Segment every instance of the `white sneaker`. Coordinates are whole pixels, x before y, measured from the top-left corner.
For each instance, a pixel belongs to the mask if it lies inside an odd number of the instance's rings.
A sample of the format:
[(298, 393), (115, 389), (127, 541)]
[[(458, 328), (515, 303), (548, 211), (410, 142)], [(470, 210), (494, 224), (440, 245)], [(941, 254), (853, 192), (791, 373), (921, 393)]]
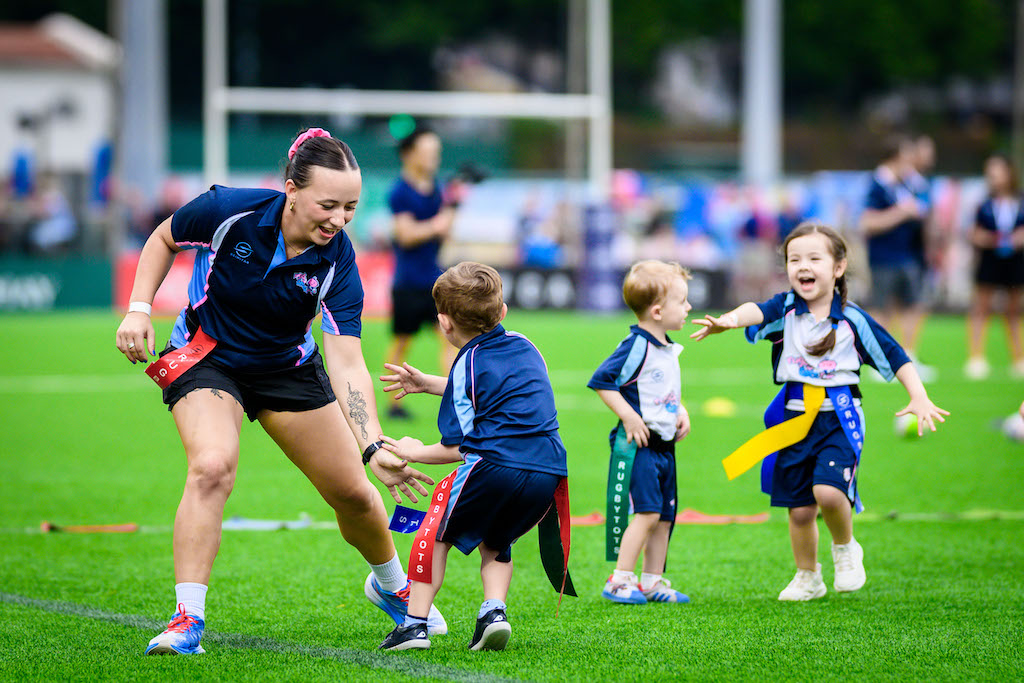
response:
[(964, 374), (968, 379), (975, 380), (982, 380), (987, 378), (990, 373), (990, 365), (984, 357), (978, 356), (969, 358), (964, 367)]
[(795, 576), (788, 586), (780, 592), (778, 599), (782, 601), (807, 601), (823, 597), (827, 590), (822, 578), (821, 565), (817, 563), (815, 571), (798, 569)]
[(837, 592), (852, 592), (861, 588), (866, 580), (866, 574), (863, 563), (863, 548), (854, 538), (849, 543), (842, 545), (832, 544), (831, 549), (835, 570), (834, 587)]
[(1012, 364), (1010, 370), (1010, 374), (1012, 378), (1017, 379), (1024, 379), (1024, 359), (1019, 359)]

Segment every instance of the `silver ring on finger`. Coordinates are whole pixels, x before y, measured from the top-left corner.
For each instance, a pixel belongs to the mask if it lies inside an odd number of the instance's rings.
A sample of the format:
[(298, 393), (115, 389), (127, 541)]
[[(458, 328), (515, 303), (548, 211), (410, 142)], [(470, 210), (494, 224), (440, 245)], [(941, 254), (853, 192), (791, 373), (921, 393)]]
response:
[(127, 346), (128, 349), (134, 349), (135, 347), (135, 346), (134, 342), (129, 342)]

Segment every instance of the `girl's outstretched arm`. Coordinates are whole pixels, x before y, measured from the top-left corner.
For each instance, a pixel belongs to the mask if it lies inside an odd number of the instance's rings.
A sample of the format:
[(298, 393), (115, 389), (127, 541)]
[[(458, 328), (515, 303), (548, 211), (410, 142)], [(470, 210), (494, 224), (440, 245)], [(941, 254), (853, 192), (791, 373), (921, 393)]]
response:
[(747, 302), (717, 318), (707, 314), (703, 319), (697, 319), (692, 322), (703, 327), (689, 336), (693, 339), (699, 341), (710, 335), (719, 333), (726, 330), (758, 324), (764, 321), (764, 315), (759, 307), (755, 303)]
[(917, 371), (912, 362), (907, 362), (897, 370), (896, 377), (906, 389), (910, 397), (910, 401), (905, 408), (897, 412), (896, 417), (911, 413), (916, 416), (918, 424), (918, 435), (922, 437), (924, 427), (926, 423), (932, 432), (936, 431), (935, 421), (944, 422), (949, 412), (936, 406), (929, 398)]

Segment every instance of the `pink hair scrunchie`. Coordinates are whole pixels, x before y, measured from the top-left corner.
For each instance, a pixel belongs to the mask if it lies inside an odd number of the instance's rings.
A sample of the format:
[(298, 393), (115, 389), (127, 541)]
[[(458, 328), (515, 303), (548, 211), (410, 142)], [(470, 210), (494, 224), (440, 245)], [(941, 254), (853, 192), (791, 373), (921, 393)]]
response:
[(292, 144), (288, 152), (288, 157), (289, 161), (293, 158), (300, 145), (311, 138), (322, 137), (332, 138), (331, 134), (327, 131), (321, 128), (311, 128), (301, 133)]

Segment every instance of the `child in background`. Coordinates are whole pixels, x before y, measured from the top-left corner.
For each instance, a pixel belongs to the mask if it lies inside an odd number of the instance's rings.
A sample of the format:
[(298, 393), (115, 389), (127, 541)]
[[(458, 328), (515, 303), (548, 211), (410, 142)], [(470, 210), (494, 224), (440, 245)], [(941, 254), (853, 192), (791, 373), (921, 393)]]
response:
[[(689, 415), (680, 402), (681, 384), (678, 358), (683, 348), (669, 338), (666, 331), (681, 330), (691, 306), (687, 301), (689, 273), (678, 264), (651, 260), (635, 263), (624, 280), (623, 297), (639, 320), (609, 358), (597, 369), (588, 384), (620, 420), (611, 434), (612, 454), (609, 479), (608, 560), (617, 555), (616, 567), (601, 595), (612, 602), (631, 604), (654, 602), (689, 603), (689, 597), (671, 587), (671, 583), (662, 576), (677, 505), (675, 443), (690, 432)], [(628, 517), (630, 506), (634, 515), (620, 538), (615, 532)], [(640, 580), (634, 572), (641, 550), (645, 552)], [(617, 484), (628, 494), (629, 508), (624, 496), (616, 494)], [(629, 480), (615, 481), (620, 473)]]
[[(852, 508), (857, 501), (856, 473), (863, 436), (863, 413), (860, 407), (859, 372), (863, 362), (873, 367), (889, 382), (895, 376), (907, 389), (911, 402), (896, 415), (915, 414), (920, 435), (925, 425), (935, 432), (935, 421), (943, 422), (948, 412), (932, 404), (912, 362), (891, 336), (859, 307), (846, 301), (846, 244), (832, 228), (806, 222), (789, 234), (783, 245), (787, 274), (792, 290), (778, 294), (762, 304), (746, 303), (717, 318), (710, 316), (693, 322), (704, 327), (690, 337), (696, 340), (736, 327), (746, 327), (748, 341), (767, 339), (773, 342), (774, 382), (785, 385), (785, 420), (799, 417), (805, 412), (805, 388), (824, 386), (829, 398), (820, 399), (822, 390), (807, 389), (808, 412), (819, 411), (803, 438), (780, 449), (771, 472), (771, 505), (789, 508), (789, 530), (797, 571), (795, 577), (779, 596), (780, 601), (805, 601), (825, 596), (826, 589), (817, 559), (818, 541), (817, 513), (820, 509), (832, 537), (832, 555), (835, 567), (834, 588), (840, 592), (857, 591), (866, 582), (862, 549), (852, 533)], [(812, 408), (817, 395), (821, 408)]]
[(411, 566), (408, 617), (388, 635), (379, 648), (390, 650), (430, 648), (425, 620), (443, 580), (447, 555), (452, 546), (467, 555), (479, 547), (484, 595), (470, 649), (503, 650), (511, 634), (505, 603), (512, 576), (511, 545), (541, 520), (555, 501), (556, 491), (567, 475), (566, 451), (559, 436), (555, 404), (546, 365), (539, 351), (524, 335), (505, 331), (500, 324), (507, 312), (499, 274), (491, 267), (466, 261), (450, 268), (436, 280), (431, 293), (437, 306), (440, 331), (459, 351), (448, 377), (426, 375), (410, 365), (385, 364), (394, 374), (380, 377), (391, 383), (384, 391), (397, 391), (396, 400), (412, 393), (423, 392), (443, 396), (438, 419), (441, 442), (428, 445), (408, 436), (398, 441), (383, 435), (384, 447), (406, 461), (433, 464), (460, 462), (448, 493), (449, 502), (438, 527), (432, 558), (429, 584), (418, 580)]

